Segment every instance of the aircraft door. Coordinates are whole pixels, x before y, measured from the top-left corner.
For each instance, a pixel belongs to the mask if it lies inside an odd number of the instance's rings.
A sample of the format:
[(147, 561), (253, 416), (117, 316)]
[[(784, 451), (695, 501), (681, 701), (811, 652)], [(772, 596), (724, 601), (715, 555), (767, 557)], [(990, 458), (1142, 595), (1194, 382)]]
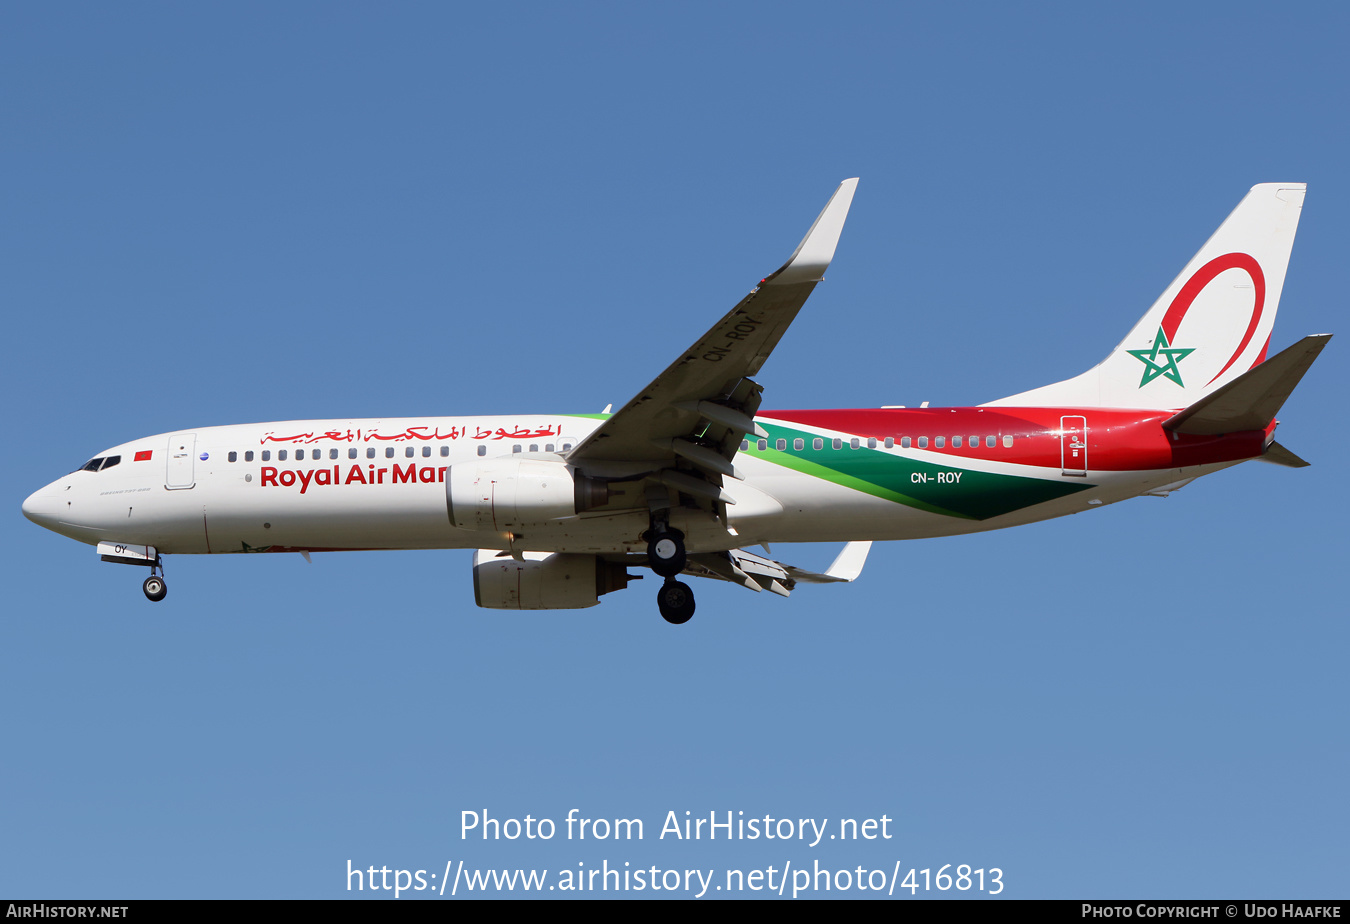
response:
[(171, 435), (168, 442), (167, 465), (165, 487), (171, 490), (192, 488), (195, 484), (194, 471), (195, 433), (177, 433)]
[(1087, 430), (1085, 416), (1063, 416), (1061, 420), (1061, 442), (1062, 474), (1066, 476), (1087, 477), (1087, 451), (1086, 434)]

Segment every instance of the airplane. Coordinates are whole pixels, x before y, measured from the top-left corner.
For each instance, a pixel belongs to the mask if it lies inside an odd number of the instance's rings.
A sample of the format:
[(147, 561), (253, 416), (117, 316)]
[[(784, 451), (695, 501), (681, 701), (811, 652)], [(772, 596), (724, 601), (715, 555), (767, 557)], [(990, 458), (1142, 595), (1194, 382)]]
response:
[[(165, 599), (164, 555), (359, 550), (390, 549), (471, 549), (475, 601), (493, 609), (584, 608), (640, 577), (627, 569), (648, 568), (659, 578), (657, 609), (670, 624), (685, 624), (695, 611), (694, 593), (679, 577), (705, 577), (786, 596), (799, 584), (846, 582), (859, 577), (872, 542), (963, 534), (1035, 522), (1146, 495), (1165, 496), (1199, 477), (1254, 458), (1296, 468), (1308, 464), (1274, 440), (1275, 416), (1331, 336), (1310, 335), (1270, 358), (1266, 357), (1306, 185), (1274, 182), (1255, 186), (1118, 345), (1097, 365), (1076, 377), (976, 406), (763, 411), (757, 374), (830, 265), (856, 188), (856, 177), (840, 184), (793, 254), (616, 413), (293, 421), (198, 428), (146, 437), (108, 448), (23, 501), (24, 516), (48, 529), (96, 547), (102, 561), (150, 567), (142, 591), (151, 602)], [(771, 543), (846, 542), (834, 564), (820, 574), (771, 559)]]

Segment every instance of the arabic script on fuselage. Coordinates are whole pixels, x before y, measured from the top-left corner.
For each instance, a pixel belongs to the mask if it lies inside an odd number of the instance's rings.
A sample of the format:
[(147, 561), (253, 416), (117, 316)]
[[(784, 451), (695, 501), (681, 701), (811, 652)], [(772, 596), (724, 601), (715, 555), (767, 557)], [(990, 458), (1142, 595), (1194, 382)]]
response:
[(453, 426), (443, 433), (438, 426), (413, 426), (396, 432), (384, 433), (377, 428), (352, 428), (285, 435), (279, 435), (274, 431), (269, 431), (260, 438), (260, 444), (275, 443), (304, 444), (326, 441), (351, 442), (355, 443), (377, 441), (437, 441), (467, 439), (478, 440), (527, 439), (558, 436), (563, 432), (560, 424), (537, 428), (517, 427), (509, 430), (502, 427), (495, 428), (469, 427)]

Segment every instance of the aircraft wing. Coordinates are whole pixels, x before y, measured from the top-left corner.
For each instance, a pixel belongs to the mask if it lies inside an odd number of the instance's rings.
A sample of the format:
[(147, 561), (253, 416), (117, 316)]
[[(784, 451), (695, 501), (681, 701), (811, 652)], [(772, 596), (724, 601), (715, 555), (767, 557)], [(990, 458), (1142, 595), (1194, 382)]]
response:
[(767, 590), (782, 596), (788, 596), (797, 583), (818, 583), (851, 582), (860, 575), (871, 547), (871, 541), (849, 542), (825, 573), (818, 573), (788, 565), (739, 549), (725, 552), (691, 554), (685, 573), (737, 583), (756, 592)]
[[(608, 462), (636, 470), (674, 469), (678, 460), (688, 474), (670, 471), (667, 486), (715, 501), (722, 500), (719, 476), (737, 477), (731, 461), (745, 433), (764, 434), (753, 422), (762, 389), (749, 378), (759, 370), (825, 272), (833, 256), (857, 183), (856, 177), (842, 182), (789, 260), (760, 284), (648, 385), (567, 455), (569, 463), (603, 473)], [(710, 476), (710, 482), (695, 476)]]

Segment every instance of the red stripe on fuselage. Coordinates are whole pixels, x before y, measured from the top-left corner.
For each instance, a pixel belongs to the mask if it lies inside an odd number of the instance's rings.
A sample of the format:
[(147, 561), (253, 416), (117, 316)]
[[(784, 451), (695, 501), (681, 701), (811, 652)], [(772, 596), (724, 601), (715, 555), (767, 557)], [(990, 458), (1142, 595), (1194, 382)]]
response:
[[(767, 423), (779, 421), (879, 440), (929, 437), (927, 451), (960, 459), (983, 460), (1058, 469), (1061, 465), (1061, 418), (1069, 416), (1086, 418), (1089, 467), (1097, 471), (1155, 470), (1252, 458), (1261, 455), (1269, 429), (1212, 436), (1176, 434), (1161, 427), (1174, 411), (1089, 408), (931, 408), (927, 409), (853, 409), (761, 411), (756, 415)], [(962, 436), (961, 448), (951, 448), (952, 436)], [(937, 449), (933, 438), (945, 437), (946, 447)], [(1012, 447), (1004, 447), (1005, 435), (1014, 438)], [(988, 435), (996, 437), (994, 448), (986, 445)], [(978, 446), (967, 445), (972, 437), (978, 437)]]

